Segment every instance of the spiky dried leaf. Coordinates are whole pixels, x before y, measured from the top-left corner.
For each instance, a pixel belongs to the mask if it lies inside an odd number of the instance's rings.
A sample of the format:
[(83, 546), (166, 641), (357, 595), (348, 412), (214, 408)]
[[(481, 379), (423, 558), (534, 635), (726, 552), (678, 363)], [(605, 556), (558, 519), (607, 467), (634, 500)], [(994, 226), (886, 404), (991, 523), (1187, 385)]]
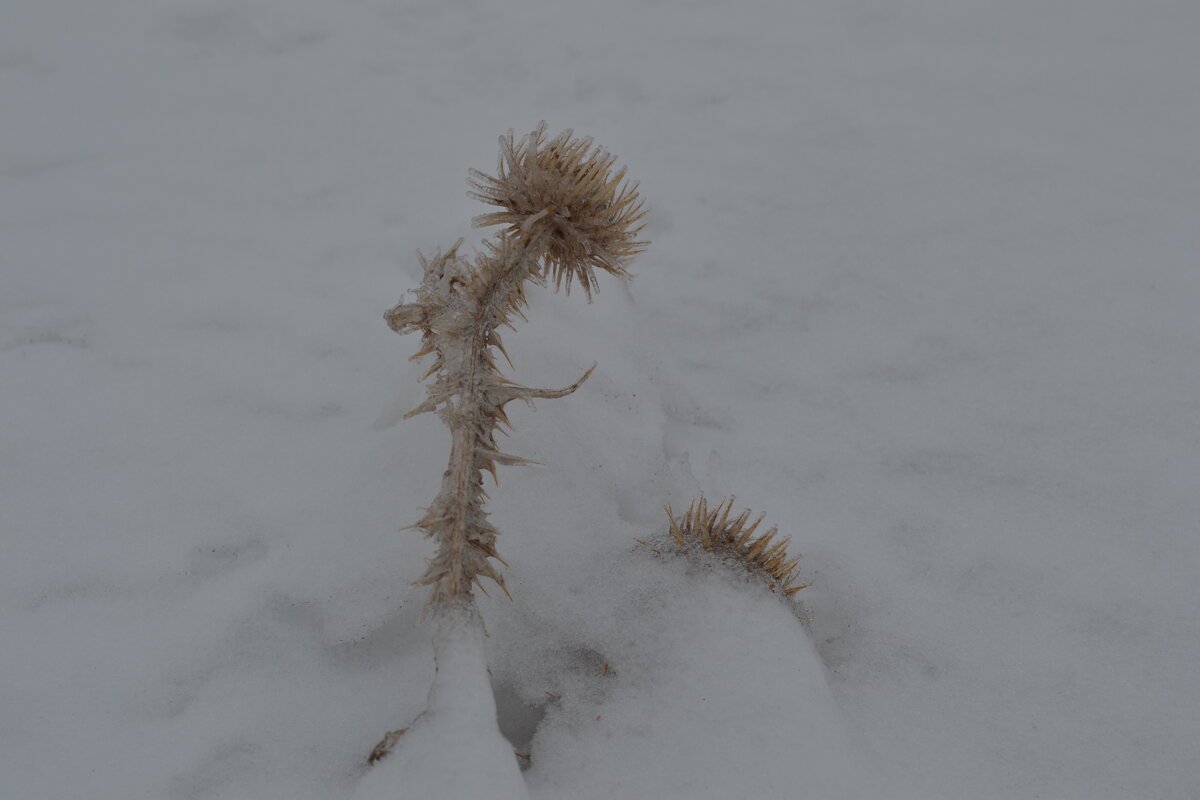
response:
[(744, 525), (752, 513), (747, 509), (731, 520), (730, 515), (734, 499), (730, 497), (711, 508), (703, 496), (691, 503), (682, 517), (677, 517), (670, 507), (666, 508), (671, 536), (680, 549), (686, 550), (695, 548), (733, 557), (748, 569), (763, 576), (774, 588), (789, 598), (808, 585), (794, 585), (799, 557), (789, 560), (787, 550), (790, 539), (775, 540), (778, 530), (775, 526), (757, 538), (753, 534), (763, 520), (761, 515), (749, 526)]

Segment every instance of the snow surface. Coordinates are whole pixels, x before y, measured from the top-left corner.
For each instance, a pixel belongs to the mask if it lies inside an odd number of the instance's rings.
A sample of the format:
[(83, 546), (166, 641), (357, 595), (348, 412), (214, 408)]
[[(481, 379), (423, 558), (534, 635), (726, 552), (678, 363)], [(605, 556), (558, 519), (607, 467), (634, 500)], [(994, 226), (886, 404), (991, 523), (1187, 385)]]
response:
[[(413, 251), (449, 247), (483, 208), (464, 194), (467, 168), (492, 168), (502, 131), (573, 127), (618, 153), (651, 205), (650, 240), (630, 288), (606, 283), (595, 302), (534, 292), (529, 324), (506, 341), (524, 385), (566, 385), (596, 360), (598, 372), (572, 397), (514, 410), (510, 450), (547, 466), (504, 470), (491, 504), (513, 596), (481, 603), (501, 728), (531, 763), (523, 775), (533, 798), (677, 798), (874, 796), (944, 798), (1195, 798), (1200, 781), (1200, 304), (1199, 5), (1188, 0), (605, 2), (332, 0), (7, 0), (0, 42), (0, 795), (20, 799), (177, 800), (347, 797), (400, 768), (401, 756), (368, 772), (364, 759), (384, 732), (413, 723), (434, 681), (431, 628), (419, 618), (425, 591), (411, 588), (432, 548), (407, 526), (436, 493), (449, 441), (436, 418), (398, 419), (424, 397), (412, 340), (395, 337), (381, 317), (421, 276)], [(684, 559), (660, 559), (633, 541), (662, 534), (664, 505), (682, 507), (700, 491), (766, 512), (804, 555), (806, 624), (758, 585)]]

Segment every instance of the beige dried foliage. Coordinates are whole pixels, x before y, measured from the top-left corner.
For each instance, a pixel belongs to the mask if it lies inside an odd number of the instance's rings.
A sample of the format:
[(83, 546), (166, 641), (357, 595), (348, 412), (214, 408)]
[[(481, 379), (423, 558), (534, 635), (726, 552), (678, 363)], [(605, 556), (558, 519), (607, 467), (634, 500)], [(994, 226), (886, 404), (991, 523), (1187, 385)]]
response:
[(778, 538), (778, 528), (772, 527), (762, 535), (755, 535), (765, 516), (761, 515), (751, 522), (751, 511), (747, 509), (731, 519), (734, 498), (719, 502), (711, 508), (705, 498), (701, 497), (690, 504), (686, 512), (678, 519), (670, 507), (666, 508), (672, 538), (683, 551), (699, 549), (733, 557), (753, 572), (762, 575), (773, 589), (790, 598), (809, 584), (797, 584), (799, 557), (789, 558), (787, 550), (790, 538)]
[(612, 171), (616, 159), (586, 139), (576, 139), (569, 130), (548, 141), (544, 123), (518, 141), (511, 132), (501, 139), (500, 165), (494, 177), (472, 170), (470, 183), (479, 199), (505, 209), (475, 219), (475, 224), (507, 226), (471, 260), (457, 254), (462, 241), (430, 258), (418, 255), (425, 273), (414, 303), (401, 303), (384, 315), (389, 326), (398, 333), (422, 332), (422, 346), (413, 358), (435, 357), (424, 378), (433, 377), (425, 401), (405, 416), (436, 411), (452, 433), (451, 456), (439, 493), (416, 526), (437, 541), (438, 550), (417, 584), (432, 585), (431, 606), (472, 595), (472, 586), (488, 577), (508, 593), (496, 564), (505, 564), (496, 551), (497, 530), (487, 520), (482, 472), (496, 476), (496, 466), (529, 463), (526, 459), (499, 451), (494, 432), (510, 427), (504, 408), (509, 401), (564, 397), (576, 390), (591, 374), (591, 368), (577, 382), (558, 390), (522, 386), (503, 376), (497, 367), (497, 353), (512, 365), (498, 329), (524, 317), (526, 283), (564, 285), (578, 279), (589, 298), (597, 288), (596, 269), (628, 279), (627, 263), (648, 244), (637, 240), (645, 213), (635, 187), (624, 182), (624, 170)]

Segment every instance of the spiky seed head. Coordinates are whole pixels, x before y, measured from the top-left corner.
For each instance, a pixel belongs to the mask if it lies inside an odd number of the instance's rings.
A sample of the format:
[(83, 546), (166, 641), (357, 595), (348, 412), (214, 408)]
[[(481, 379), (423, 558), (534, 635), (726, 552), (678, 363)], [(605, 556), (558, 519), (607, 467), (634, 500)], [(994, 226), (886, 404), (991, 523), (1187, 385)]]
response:
[(754, 522), (747, 525), (751, 515), (749, 508), (730, 520), (734, 498), (722, 501), (710, 508), (706, 499), (702, 497), (691, 503), (688, 509), (681, 517), (676, 517), (670, 506), (666, 509), (671, 537), (682, 550), (697, 548), (734, 557), (752, 571), (767, 579), (772, 588), (790, 597), (808, 585), (796, 585), (798, 557), (789, 560), (787, 550), (790, 539), (774, 540), (778, 529), (774, 527), (760, 536), (752, 535), (764, 518), (760, 515)]
[(558, 287), (565, 283), (568, 293), (573, 280), (578, 280), (590, 300), (592, 291), (597, 290), (596, 269), (628, 279), (627, 263), (648, 245), (636, 238), (644, 226), (645, 209), (638, 196), (637, 187), (624, 181), (625, 169), (611, 170), (617, 159), (592, 143), (591, 138), (575, 138), (569, 129), (548, 141), (544, 121), (532, 132), (517, 140), (511, 130), (501, 141), (501, 151), (496, 176), (471, 170), (471, 196), (503, 210), (475, 217), (475, 226), (506, 225), (503, 236), (543, 253), (542, 273)]

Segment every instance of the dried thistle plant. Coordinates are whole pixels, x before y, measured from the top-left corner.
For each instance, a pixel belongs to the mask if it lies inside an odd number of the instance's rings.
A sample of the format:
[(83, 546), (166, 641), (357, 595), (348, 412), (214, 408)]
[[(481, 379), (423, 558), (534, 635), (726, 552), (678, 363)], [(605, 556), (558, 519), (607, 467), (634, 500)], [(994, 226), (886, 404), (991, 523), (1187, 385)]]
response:
[(436, 374), (425, 401), (406, 416), (435, 410), (452, 432), (451, 454), (440, 492), (415, 526), (437, 541), (438, 550), (418, 584), (432, 585), (431, 607), (455, 598), (472, 598), (472, 586), (486, 576), (508, 593), (496, 563), (505, 564), (496, 551), (497, 530), (487, 520), (482, 472), (496, 473), (496, 466), (528, 463), (525, 459), (499, 451), (494, 432), (509, 425), (504, 406), (515, 399), (558, 398), (574, 392), (591, 374), (590, 368), (578, 381), (560, 390), (520, 386), (498, 372), (496, 352), (508, 358), (498, 329), (524, 317), (526, 283), (554, 283), (555, 289), (578, 280), (589, 299), (597, 288), (596, 269), (628, 280), (627, 263), (648, 245), (638, 239), (645, 213), (635, 186), (624, 181), (625, 170), (612, 171), (616, 158), (568, 130), (549, 140), (544, 123), (519, 140), (510, 132), (503, 138), (496, 175), (471, 171), (472, 196), (502, 209), (476, 218), (475, 226), (505, 226), (471, 261), (457, 254), (461, 240), (446, 252), (420, 258), (425, 273), (414, 303), (401, 303), (384, 315), (390, 327), (400, 334), (421, 330), (423, 346), (414, 357), (436, 356), (425, 378)]
[[(372, 764), (400, 746), (410, 762), (451, 745), (467, 748), (455, 769), (440, 776), (436, 797), (477, 796), (472, 787), (487, 784), (496, 788), (491, 797), (526, 796), (524, 784), (496, 724), (496, 707), (485, 665), (483, 625), (472, 589), (487, 577), (508, 592), (497, 564), (507, 566), (496, 551), (497, 530), (488, 520), (482, 472), (496, 473), (496, 466), (528, 463), (525, 459), (499, 451), (494, 434), (510, 426), (504, 408), (510, 401), (562, 397), (575, 391), (595, 369), (563, 389), (523, 387), (499, 373), (497, 353), (511, 364), (498, 329), (524, 317), (526, 282), (560, 287), (578, 279), (589, 299), (597, 288), (596, 269), (628, 280), (627, 263), (648, 244), (637, 239), (645, 213), (635, 186), (624, 182), (624, 170), (613, 173), (614, 158), (585, 138), (575, 139), (570, 129), (548, 141), (544, 123), (518, 141), (511, 132), (503, 138), (496, 176), (471, 171), (472, 195), (502, 209), (474, 219), (475, 226), (504, 225), (472, 260), (458, 255), (461, 239), (447, 251), (428, 258), (418, 254), (424, 273), (413, 303), (400, 303), (385, 314), (386, 323), (399, 334), (421, 331), (423, 344), (413, 358), (435, 357), (423, 379), (433, 376), (425, 401), (405, 416), (435, 411), (451, 431), (451, 452), (440, 490), (416, 526), (437, 542), (437, 550), (417, 584), (433, 586), (427, 607), (435, 618), (434, 651), (437, 668), (425, 710), (410, 727), (389, 732), (370, 754)], [(497, 788), (502, 782), (510, 788), (507, 794)]]
[(775, 527), (760, 535), (754, 535), (766, 515), (761, 515), (750, 523), (751, 511), (747, 509), (730, 519), (734, 498), (723, 501), (710, 508), (705, 497), (691, 503), (682, 517), (677, 518), (670, 507), (666, 508), (672, 538), (681, 550), (688, 551), (698, 548), (721, 555), (728, 555), (745, 565), (747, 569), (762, 576), (773, 590), (780, 592), (787, 597), (792, 597), (809, 584), (796, 584), (799, 557), (789, 559), (787, 548), (791, 538), (776, 539), (779, 530)]

